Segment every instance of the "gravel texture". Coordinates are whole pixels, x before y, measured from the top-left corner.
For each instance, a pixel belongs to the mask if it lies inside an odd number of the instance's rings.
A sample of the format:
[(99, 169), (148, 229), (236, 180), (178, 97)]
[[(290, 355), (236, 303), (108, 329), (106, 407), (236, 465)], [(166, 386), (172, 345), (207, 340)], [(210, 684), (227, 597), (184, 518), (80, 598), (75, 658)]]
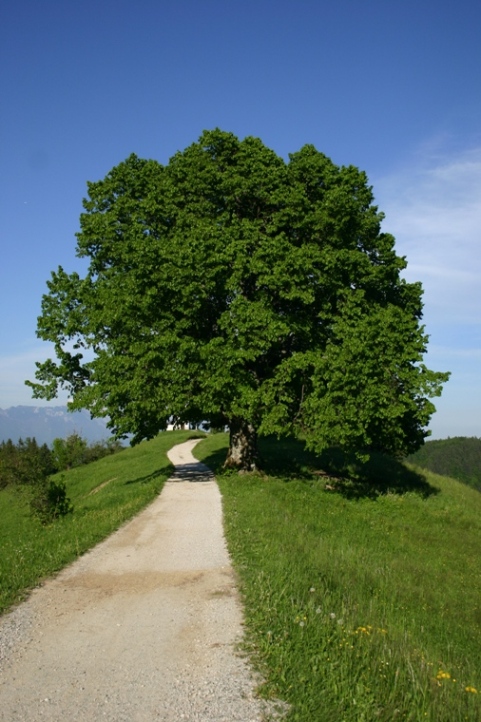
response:
[(28, 600), (0, 620), (0, 721), (5, 722), (47, 721), (170, 722), (252, 722), (262, 720), (268, 709), (254, 694), (255, 682), (246, 659), (235, 651), (242, 636), (242, 613), (223, 533), (221, 499), (217, 485), (209, 469), (195, 460), (191, 453), (196, 441), (187, 441), (168, 453), (177, 470), (156, 500), (136, 518), (33, 593)]

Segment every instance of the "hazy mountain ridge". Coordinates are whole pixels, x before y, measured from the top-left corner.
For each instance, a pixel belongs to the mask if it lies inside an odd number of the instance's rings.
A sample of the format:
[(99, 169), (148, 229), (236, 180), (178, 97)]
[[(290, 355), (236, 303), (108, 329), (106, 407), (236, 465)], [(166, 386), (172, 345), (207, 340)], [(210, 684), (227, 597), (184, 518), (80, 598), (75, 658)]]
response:
[(25, 406), (15, 406), (7, 409), (0, 409), (0, 442), (10, 439), (15, 443), (21, 438), (33, 437), (41, 444), (46, 443), (50, 445), (55, 438), (65, 438), (76, 432), (90, 443), (107, 439), (111, 436), (111, 432), (106, 427), (106, 421), (102, 419), (91, 419), (89, 413), (85, 410), (69, 412), (66, 406), (45, 407)]

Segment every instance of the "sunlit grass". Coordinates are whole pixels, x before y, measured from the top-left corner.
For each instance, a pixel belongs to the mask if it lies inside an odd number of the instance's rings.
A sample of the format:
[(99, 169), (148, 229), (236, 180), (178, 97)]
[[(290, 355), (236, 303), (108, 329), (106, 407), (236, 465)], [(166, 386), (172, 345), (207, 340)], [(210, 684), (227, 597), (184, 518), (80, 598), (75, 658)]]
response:
[[(359, 485), (342, 484), (319, 475), (319, 463), (296, 443), (267, 441), (260, 449), (270, 475), (221, 475), (220, 465), (225, 453), (227, 438), (217, 434), (197, 446), (194, 453), (216, 469), (223, 498), (228, 545), (238, 571), (245, 604), (249, 647), (266, 679), (262, 693), (286, 700), (291, 706), (288, 719), (306, 722), (346, 722), (398, 720), (444, 722), (481, 720), (481, 566), (478, 559), (481, 546), (481, 494), (453, 480), (429, 474), (422, 480), (386, 464), (387, 473), (397, 474), (397, 482), (382, 478), (382, 461), (376, 460), (376, 493), (368, 494), (365, 477)], [(406, 490), (412, 480), (414, 491)]]
[(45, 527), (30, 514), (27, 492), (9, 488), (0, 491), (0, 612), (24, 597), (26, 592), (46, 577), (60, 569), (107, 536), (149, 503), (161, 490), (172, 469), (166, 455), (168, 449), (192, 436), (192, 432), (168, 432), (149, 442), (145, 442), (88, 465), (78, 467), (62, 474), (75, 511)]

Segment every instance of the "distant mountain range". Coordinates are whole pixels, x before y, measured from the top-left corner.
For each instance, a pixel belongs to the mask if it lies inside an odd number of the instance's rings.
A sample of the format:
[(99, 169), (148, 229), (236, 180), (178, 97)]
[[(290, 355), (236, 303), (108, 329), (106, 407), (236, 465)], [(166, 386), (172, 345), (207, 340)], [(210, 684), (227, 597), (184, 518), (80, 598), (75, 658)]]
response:
[(102, 419), (91, 419), (89, 413), (85, 410), (69, 412), (66, 406), (46, 407), (24, 406), (15, 406), (4, 410), (0, 408), (0, 442), (10, 439), (16, 444), (20, 438), (34, 437), (40, 444), (46, 443), (50, 445), (55, 438), (65, 438), (76, 432), (90, 443), (108, 439), (111, 435), (110, 430), (106, 428), (106, 422)]

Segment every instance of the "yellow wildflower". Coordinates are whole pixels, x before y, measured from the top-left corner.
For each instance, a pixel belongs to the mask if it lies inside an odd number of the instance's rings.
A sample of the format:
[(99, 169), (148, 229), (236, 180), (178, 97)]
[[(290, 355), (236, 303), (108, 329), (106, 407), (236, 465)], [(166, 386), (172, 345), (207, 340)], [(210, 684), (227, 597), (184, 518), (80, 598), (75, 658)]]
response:
[(359, 632), (369, 635), (370, 633), (369, 627), (359, 626), (355, 631), (355, 633), (359, 633)]

